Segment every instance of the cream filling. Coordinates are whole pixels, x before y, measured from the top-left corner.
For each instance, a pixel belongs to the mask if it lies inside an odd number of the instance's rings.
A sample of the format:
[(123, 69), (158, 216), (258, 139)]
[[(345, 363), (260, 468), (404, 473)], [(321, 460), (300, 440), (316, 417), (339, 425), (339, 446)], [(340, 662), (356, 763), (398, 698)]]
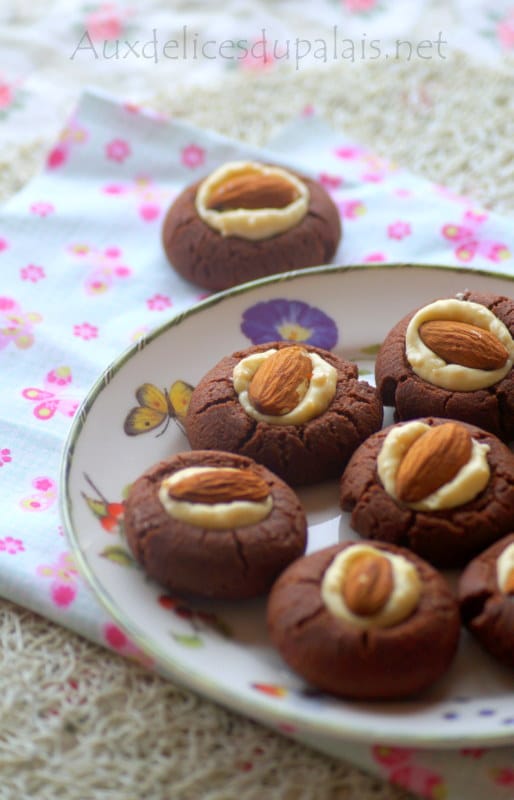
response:
[(175, 500), (169, 496), (170, 488), (186, 477), (197, 475), (203, 471), (211, 471), (212, 467), (200, 467), (185, 468), (164, 479), (159, 487), (158, 496), (161, 503), (168, 514), (175, 519), (200, 527), (215, 530), (222, 530), (242, 527), (257, 523), (266, 518), (272, 510), (273, 502), (271, 493), (264, 501), (259, 502), (242, 500), (209, 504)]
[(512, 543), (505, 548), (498, 558), (496, 567), (497, 571), (497, 580), (498, 586), (501, 592), (505, 593), (505, 589), (509, 576), (514, 569), (514, 543)]
[(248, 392), (250, 382), (260, 366), (268, 357), (278, 351), (274, 347), (259, 353), (255, 353), (243, 359), (233, 368), (233, 384), (240, 403), (248, 415), (259, 421), (275, 425), (300, 425), (324, 413), (335, 396), (337, 381), (337, 370), (316, 353), (307, 352), (312, 364), (312, 375), (305, 395), (295, 408), (283, 415), (268, 415), (260, 413), (251, 403)]
[[(406, 356), (412, 369), (419, 377), (436, 386), (452, 391), (472, 391), (489, 387), (503, 379), (511, 369), (514, 361), (514, 342), (508, 329), (495, 314), (481, 304), (455, 299), (443, 299), (430, 304), (419, 310), (409, 322), (406, 333)], [(419, 334), (419, 328), (423, 323), (432, 320), (448, 320), (468, 323), (489, 331), (503, 344), (509, 355), (504, 367), (494, 370), (484, 370), (447, 363), (429, 348), (422, 340)]]
[[(258, 240), (265, 239), (286, 231), (298, 224), (305, 216), (309, 208), (310, 193), (305, 183), (291, 173), (284, 169), (264, 165), (251, 162), (231, 162), (220, 167), (211, 173), (201, 184), (197, 192), (195, 201), (197, 213), (210, 227), (215, 229), (225, 236), (236, 236), (250, 240)], [(275, 175), (285, 180), (294, 186), (298, 194), (296, 199), (283, 208), (242, 209), (231, 209), (222, 212), (208, 208), (209, 199), (215, 189), (221, 184), (241, 173), (249, 173), (269, 175)]]
[[(392, 554), (367, 545), (355, 544), (341, 551), (326, 570), (321, 583), (321, 596), (326, 607), (333, 615), (355, 626), (365, 629), (390, 627), (407, 618), (418, 605), (421, 592), (421, 580), (415, 566), (403, 556)], [(379, 555), (388, 559), (391, 565), (393, 574), (393, 589), (386, 603), (377, 613), (367, 616), (354, 614), (348, 607), (344, 599), (343, 590), (347, 573), (355, 559), (363, 554)]]
[[(488, 484), (490, 477), (490, 469), (487, 457), (490, 447), (472, 439), (472, 452), (469, 460), (459, 471), (453, 479), (422, 500), (415, 503), (403, 503), (414, 510), (435, 511), (462, 505), (476, 497)], [(399, 502), (396, 493), (396, 477), (398, 469), (409, 448), (422, 435), (431, 427), (419, 421), (413, 421), (391, 429), (385, 439), (377, 458), (377, 469), (379, 478), (387, 493)]]

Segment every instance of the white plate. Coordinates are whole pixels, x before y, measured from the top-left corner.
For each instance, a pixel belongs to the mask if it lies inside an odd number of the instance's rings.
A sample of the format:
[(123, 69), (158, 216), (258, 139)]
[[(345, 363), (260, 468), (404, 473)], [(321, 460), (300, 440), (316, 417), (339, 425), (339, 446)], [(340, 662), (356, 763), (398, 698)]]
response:
[[(119, 509), (108, 504), (121, 502), (125, 488), (146, 468), (170, 454), (190, 448), (178, 422), (163, 415), (160, 426), (134, 437), (124, 433), (124, 420), (136, 404), (135, 390), (145, 382), (167, 390), (177, 379), (195, 385), (203, 374), (224, 355), (259, 341), (295, 337), (333, 348), (340, 355), (357, 360), (364, 378), (372, 380), (373, 356), (389, 328), (411, 308), (466, 288), (511, 295), (514, 285), (510, 278), (460, 269), (395, 265), (351, 268), (317, 268), (260, 281), (219, 294), (168, 322), (118, 358), (94, 385), (76, 417), (65, 448), (62, 475), (62, 511), (67, 532), (80, 569), (98, 597), (118, 623), (166, 676), (217, 702), (299, 738), (324, 740), (332, 747), (345, 740), (443, 747), (514, 744), (514, 698), (512, 673), (499, 667), (463, 633), (458, 656), (444, 679), (422, 699), (399, 703), (347, 703), (312, 691), (288, 669), (268, 643), (264, 621), (264, 600), (235, 603), (180, 602), (177, 598), (162, 599), (166, 593), (132, 564), (115, 522)], [(310, 551), (354, 536), (337, 504), (336, 482), (299, 491), (308, 512)]]

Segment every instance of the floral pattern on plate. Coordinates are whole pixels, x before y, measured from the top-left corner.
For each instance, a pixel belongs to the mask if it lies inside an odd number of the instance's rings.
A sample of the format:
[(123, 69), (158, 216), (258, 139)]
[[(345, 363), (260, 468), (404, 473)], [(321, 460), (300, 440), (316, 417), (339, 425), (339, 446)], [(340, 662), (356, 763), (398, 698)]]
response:
[(241, 324), (241, 329), (254, 345), (272, 341), (286, 341), (301, 342), (329, 350), (335, 347), (338, 341), (338, 331), (337, 326), (333, 319), (323, 311), (302, 301), (281, 298), (263, 302), (259, 302), (245, 310)]

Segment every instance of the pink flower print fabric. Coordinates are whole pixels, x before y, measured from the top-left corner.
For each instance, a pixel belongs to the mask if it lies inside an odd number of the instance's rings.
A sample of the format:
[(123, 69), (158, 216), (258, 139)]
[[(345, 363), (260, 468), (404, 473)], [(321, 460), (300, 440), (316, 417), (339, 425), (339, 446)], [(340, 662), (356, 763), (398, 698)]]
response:
[(153, 660), (139, 649), (116, 624), (108, 623), (103, 626), (102, 633), (105, 642), (111, 649), (148, 668), (153, 667)]
[(381, 252), (373, 252), (366, 255), (362, 258), (363, 263), (382, 263), (388, 261), (387, 253)]
[(476, 256), (480, 255), (491, 262), (498, 263), (511, 258), (511, 252), (505, 243), (492, 240), (487, 237), (487, 226), (488, 214), (484, 212), (477, 212), (467, 209), (459, 223), (448, 223), (443, 226), (441, 232), (444, 238), (454, 245), (454, 255), (460, 262), (467, 263), (471, 262)]
[(115, 139), (105, 144), (105, 149), (106, 157), (110, 160), (122, 164), (131, 154), (131, 148), (129, 143), (123, 139)]
[(366, 214), (366, 205), (359, 200), (349, 200), (338, 203), (338, 208), (343, 219), (352, 220), (358, 219), (362, 215)]
[(148, 308), (153, 311), (162, 311), (166, 310), (171, 307), (172, 303), (169, 297), (161, 294), (157, 294), (149, 298), (146, 302)]
[(37, 311), (26, 312), (16, 300), (10, 297), (0, 297), (0, 350), (6, 348), (10, 345), (22, 350), (30, 348), (35, 341), (34, 326), (38, 324), (42, 321), (42, 316)]
[(75, 324), (73, 327), (73, 335), (76, 337), (86, 341), (97, 338), (99, 334), (99, 330), (97, 326), (96, 326), (86, 322), (79, 324)]
[(342, 186), (343, 182), (343, 178), (339, 175), (331, 174), (325, 172), (321, 172), (317, 177), (319, 183), (328, 191), (338, 189)]
[(54, 213), (56, 209), (55, 208), (54, 204), (48, 201), (38, 201), (30, 204), (30, 209), (31, 213), (44, 218)]
[(19, 553), (24, 552), (25, 548), (23, 541), (21, 539), (10, 537), (12, 536), (7, 536), (0, 539), (0, 554), (4, 553), (10, 555), (15, 555)]
[(119, 38), (123, 34), (124, 15), (123, 11), (117, 7), (117, 3), (100, 3), (94, 8), (89, 7), (89, 11), (84, 20), (87, 32), (93, 41), (100, 42), (107, 41)]
[(352, 14), (366, 15), (375, 10), (380, 6), (379, 0), (342, 0), (343, 9)]
[(125, 198), (129, 200), (131, 204), (136, 206), (139, 217), (146, 222), (153, 222), (159, 219), (163, 212), (165, 205), (171, 203), (171, 196), (160, 188), (158, 184), (151, 178), (147, 176), (138, 176), (134, 181), (127, 183), (110, 183), (103, 187), (103, 192), (108, 195), (114, 198)]
[(22, 280), (31, 282), (36, 283), (46, 277), (44, 267), (32, 264), (28, 264), (28, 265), (20, 269), (20, 275)]
[(49, 477), (44, 476), (35, 478), (32, 482), (33, 492), (20, 500), (20, 507), (24, 510), (30, 512), (40, 512), (45, 511), (51, 507), (57, 500), (57, 487), (55, 481)]
[(57, 144), (52, 148), (47, 157), (46, 164), (47, 169), (52, 170), (57, 169), (67, 162), (74, 148), (82, 144), (87, 140), (88, 134), (87, 130), (81, 126), (72, 118), (69, 123), (64, 129)]
[(392, 239), (401, 240), (408, 236), (410, 236), (412, 232), (411, 226), (409, 222), (398, 220), (393, 223), (389, 224), (387, 228), (387, 233), (388, 237)]
[(205, 150), (201, 147), (195, 144), (190, 144), (181, 149), (181, 161), (183, 165), (191, 169), (195, 169), (204, 164), (205, 158)]
[(392, 162), (377, 156), (366, 149), (358, 146), (343, 146), (335, 148), (335, 155), (344, 161), (350, 161), (356, 166), (359, 171), (361, 181), (368, 183), (378, 183), (384, 180), (388, 176), (399, 168)]
[(43, 382), (43, 388), (29, 387), (22, 390), (22, 397), (34, 403), (33, 414), (40, 421), (48, 421), (58, 412), (68, 417), (73, 417), (78, 407), (78, 402), (68, 390), (72, 380), (71, 370), (67, 367), (58, 367), (47, 374)]
[(78, 578), (78, 571), (76, 567), (72, 556), (67, 552), (60, 554), (54, 563), (41, 565), (37, 567), (36, 574), (40, 577), (50, 581), (48, 589), (52, 602), (57, 606), (61, 608), (66, 608), (72, 604), (76, 596), (78, 588), (77, 584)]
[(498, 40), (505, 51), (514, 50), (514, 9), (511, 9), (506, 16), (501, 19), (497, 25), (497, 34)]
[(92, 295), (102, 294), (110, 289), (120, 281), (127, 279), (131, 276), (132, 270), (124, 261), (121, 248), (110, 246), (102, 249), (86, 244), (77, 243), (69, 246), (69, 250), (73, 257), (85, 268), (86, 274), (83, 286), (87, 294)]
[(9, 120), (13, 114), (24, 108), (26, 103), (27, 93), (23, 86), (23, 78), (19, 77), (15, 78), (10, 77), (0, 74), (0, 123)]
[(446, 783), (443, 776), (432, 770), (427, 768), (416, 761), (416, 750), (398, 747), (390, 747), (377, 745), (372, 748), (372, 754), (374, 759), (384, 767), (388, 778), (391, 782), (428, 800), (444, 800), (448, 797)]
[(13, 89), (11, 85), (6, 81), (0, 78), (0, 110), (5, 110), (12, 104), (14, 95)]
[(1, 448), (0, 451), (0, 467), (2, 467), (7, 464), (8, 464), (12, 461), (12, 457), (11, 452), (9, 448)]

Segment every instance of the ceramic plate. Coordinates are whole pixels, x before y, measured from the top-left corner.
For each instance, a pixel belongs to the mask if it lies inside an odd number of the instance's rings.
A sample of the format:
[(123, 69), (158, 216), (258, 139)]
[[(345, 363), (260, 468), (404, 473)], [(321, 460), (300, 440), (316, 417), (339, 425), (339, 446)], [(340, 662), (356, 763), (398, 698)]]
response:
[[(174, 597), (146, 578), (132, 560), (120, 530), (121, 503), (127, 486), (152, 463), (189, 447), (179, 422), (189, 385), (194, 386), (204, 373), (224, 355), (255, 343), (282, 338), (310, 342), (358, 362), (363, 379), (373, 381), (373, 361), (379, 345), (392, 325), (415, 306), (467, 288), (511, 295), (514, 285), (510, 278), (460, 269), (398, 265), (369, 267), (322, 267), (255, 282), (217, 295), (168, 322), (119, 357), (96, 382), (75, 419), (64, 451), (61, 494), (65, 526), (81, 571), (104, 606), (160, 672), (212, 700), (299, 738), (325, 740), (331, 748), (345, 740), (445, 747), (514, 743), (514, 698), (512, 673), (499, 667), (464, 634), (456, 660), (443, 680), (421, 699), (399, 703), (349, 703), (318, 693), (293, 674), (270, 645), (265, 630), (265, 600), (235, 603), (193, 602)], [(354, 536), (337, 504), (337, 483), (329, 483), (299, 491), (309, 518), (309, 552)], [(131, 409), (148, 401), (137, 389), (146, 383), (154, 384), (156, 394), (172, 389), (173, 408), (167, 411), (165, 400), (148, 415), (148, 427), (128, 436), (126, 421)]]

